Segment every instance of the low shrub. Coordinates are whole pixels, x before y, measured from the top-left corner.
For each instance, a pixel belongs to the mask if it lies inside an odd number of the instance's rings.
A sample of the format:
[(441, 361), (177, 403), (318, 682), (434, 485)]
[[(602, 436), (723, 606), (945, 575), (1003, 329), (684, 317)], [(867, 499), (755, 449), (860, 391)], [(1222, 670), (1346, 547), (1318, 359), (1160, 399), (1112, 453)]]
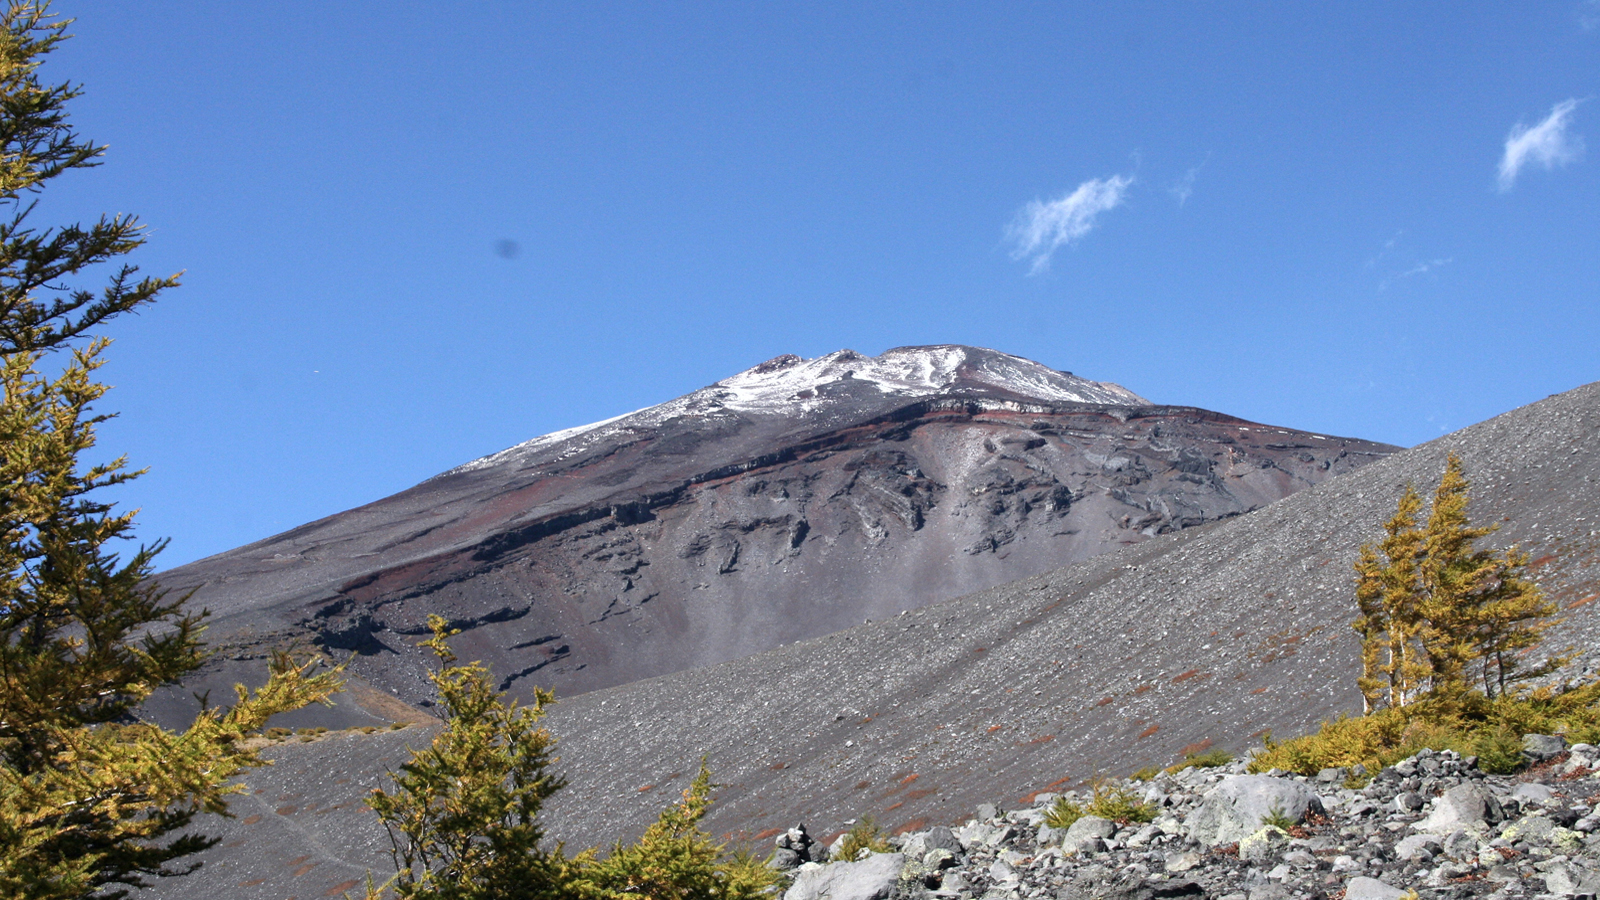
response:
[(698, 826), (711, 803), (710, 773), (702, 759), (700, 771), (680, 803), (667, 808), (634, 845), (618, 842), (604, 859), (590, 849), (566, 862), (567, 877), (563, 896), (580, 900), (634, 900), (638, 898), (705, 898), (709, 900), (762, 900), (773, 895), (781, 875), (749, 852), (724, 853), (725, 848)]
[(1296, 821), (1287, 815), (1281, 805), (1275, 803), (1269, 810), (1266, 816), (1262, 817), (1261, 822), (1264, 826), (1269, 826), (1277, 828), (1286, 832), (1296, 825)]
[(1372, 774), (1423, 749), (1453, 750), (1465, 756), (1477, 756), (1481, 770), (1502, 775), (1521, 767), (1521, 736), (1530, 733), (1563, 733), (1576, 742), (1600, 737), (1600, 681), (1564, 691), (1545, 689), (1491, 699), (1471, 693), (1458, 711), (1446, 713), (1427, 701), (1397, 708), (1386, 708), (1363, 717), (1343, 717), (1323, 723), (1318, 732), (1279, 743), (1268, 737), (1265, 750), (1255, 756), (1250, 765), (1252, 773), (1278, 769), (1312, 775), (1324, 768), (1363, 766)]
[(1069, 827), (1085, 814), (1082, 805), (1064, 796), (1059, 796), (1054, 802), (1051, 807), (1046, 813), (1044, 819), (1045, 824), (1052, 828), (1059, 829), (1065, 829)]
[(1059, 797), (1045, 815), (1044, 822), (1052, 828), (1066, 829), (1086, 814), (1126, 824), (1132, 822), (1151, 822), (1156, 814), (1156, 808), (1141, 801), (1134, 792), (1124, 786), (1103, 781), (1096, 784), (1092, 796), (1086, 804), (1082, 804), (1065, 796)]
[(1189, 768), (1214, 768), (1223, 766), (1233, 761), (1234, 756), (1230, 751), (1220, 748), (1216, 748), (1202, 752), (1185, 754), (1184, 758), (1164, 771), (1170, 774)]
[(1144, 823), (1152, 821), (1156, 814), (1156, 808), (1141, 801), (1133, 791), (1122, 785), (1102, 783), (1096, 785), (1093, 795), (1086, 808), (1088, 814), (1125, 824), (1132, 822)]
[(835, 857), (837, 861), (856, 861), (864, 851), (880, 853), (888, 852), (893, 849), (883, 831), (870, 816), (865, 816), (845, 834), (839, 850)]

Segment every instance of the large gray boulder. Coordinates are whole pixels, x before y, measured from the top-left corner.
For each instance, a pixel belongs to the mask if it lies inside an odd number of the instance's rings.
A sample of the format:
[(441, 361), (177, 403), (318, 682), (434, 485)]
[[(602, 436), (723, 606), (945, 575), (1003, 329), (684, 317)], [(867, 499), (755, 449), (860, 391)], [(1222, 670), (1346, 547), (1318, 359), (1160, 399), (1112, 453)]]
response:
[(964, 852), (963, 845), (948, 826), (935, 826), (930, 829), (908, 835), (901, 847), (901, 852), (909, 858), (917, 859), (922, 857), (929, 851), (942, 849), (947, 851), (953, 856), (957, 856)]
[(1560, 895), (1577, 896), (1585, 894), (1594, 895), (1600, 891), (1600, 874), (1566, 863), (1555, 863), (1543, 874), (1547, 892)]
[(1349, 881), (1346, 888), (1345, 896), (1346, 900), (1397, 900), (1406, 895), (1406, 891), (1376, 879), (1364, 876), (1357, 876)]
[(1568, 749), (1564, 737), (1557, 735), (1529, 734), (1523, 737), (1522, 757), (1530, 763), (1544, 762), (1555, 758)]
[(794, 882), (784, 894), (784, 900), (889, 900), (903, 870), (905, 858), (901, 853), (872, 854), (860, 862), (841, 862), (824, 866), (803, 868)]
[(1109, 839), (1116, 834), (1116, 824), (1108, 819), (1091, 815), (1084, 815), (1079, 818), (1068, 828), (1062, 841), (1063, 845), (1069, 847), (1075, 847), (1080, 843), (1091, 838)]
[(1395, 844), (1394, 851), (1397, 858), (1405, 860), (1427, 860), (1442, 850), (1441, 840), (1435, 835), (1426, 833), (1419, 833), (1403, 838)]
[(1487, 789), (1477, 782), (1468, 782), (1449, 789), (1435, 801), (1434, 807), (1428, 816), (1413, 826), (1415, 831), (1434, 834), (1447, 835), (1459, 830), (1474, 829), (1499, 821), (1502, 815), (1500, 806)]
[(1218, 846), (1240, 841), (1261, 829), (1265, 819), (1274, 814), (1285, 816), (1293, 823), (1301, 823), (1308, 813), (1322, 813), (1322, 805), (1316, 794), (1307, 786), (1297, 781), (1264, 775), (1239, 775), (1225, 778), (1205, 796), (1200, 806), (1185, 819), (1185, 826), (1191, 838), (1207, 846)]

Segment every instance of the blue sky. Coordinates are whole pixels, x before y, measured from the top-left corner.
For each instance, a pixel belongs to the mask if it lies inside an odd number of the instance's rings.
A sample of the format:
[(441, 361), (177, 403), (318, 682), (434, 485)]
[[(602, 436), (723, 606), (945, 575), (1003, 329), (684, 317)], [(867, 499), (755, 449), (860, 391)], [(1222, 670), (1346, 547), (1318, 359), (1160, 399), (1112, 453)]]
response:
[(1600, 377), (1600, 1), (1542, 3), (1102, 4), (57, 3), (77, 24), (45, 72), (86, 87), (71, 111), (82, 133), (109, 146), (104, 166), (57, 180), (36, 213), (42, 225), (131, 211), (149, 225), (149, 242), (133, 259), (149, 273), (185, 272), (184, 285), (142, 314), (113, 323), (103, 446), (152, 471), (117, 497), (140, 509), (142, 538), (172, 537), (164, 565), (178, 565), (389, 494), (462, 462), (544, 433), (664, 401), (775, 356), (949, 342), (993, 347), (1134, 390), (1158, 402), (1206, 407), (1259, 421), (1410, 445)]

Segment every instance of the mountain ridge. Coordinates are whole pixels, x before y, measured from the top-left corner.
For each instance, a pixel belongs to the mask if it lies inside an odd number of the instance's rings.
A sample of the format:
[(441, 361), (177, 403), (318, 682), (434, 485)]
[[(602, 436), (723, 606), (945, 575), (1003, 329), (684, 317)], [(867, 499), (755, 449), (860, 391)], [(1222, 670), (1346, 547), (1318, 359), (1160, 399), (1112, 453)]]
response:
[(212, 681), (235, 679), (268, 645), (298, 640), (356, 656), (354, 672), (411, 703), (428, 700), (414, 641), (436, 611), (467, 632), (462, 641), (521, 693), (542, 685), (564, 696), (690, 667), (711, 664), (994, 585), (1167, 531), (1245, 512), (1393, 451), (1387, 445), (1266, 426), (1190, 407), (1156, 405), (1117, 385), (1085, 379), (996, 351), (939, 345), (896, 349), (872, 358), (844, 350), (808, 361), (785, 355), (655, 407), (534, 439), (456, 468), (398, 494), (157, 576), (158, 582), (213, 610), (211, 635), (223, 652)]

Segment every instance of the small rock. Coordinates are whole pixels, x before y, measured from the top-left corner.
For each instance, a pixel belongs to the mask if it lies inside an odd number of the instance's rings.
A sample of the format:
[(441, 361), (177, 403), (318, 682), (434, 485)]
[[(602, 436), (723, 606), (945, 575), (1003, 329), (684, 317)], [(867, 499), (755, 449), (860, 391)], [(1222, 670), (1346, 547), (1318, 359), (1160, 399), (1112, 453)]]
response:
[(1506, 883), (1520, 882), (1520, 876), (1514, 868), (1502, 863), (1490, 866), (1484, 876), (1487, 881)]
[(1581, 887), (1578, 875), (1571, 867), (1558, 862), (1544, 873), (1544, 881), (1547, 891), (1552, 894), (1573, 895), (1584, 892)]
[(1126, 839), (1126, 846), (1130, 848), (1138, 848), (1147, 846), (1162, 834), (1161, 829), (1153, 824), (1147, 824)]
[(1512, 797), (1524, 804), (1544, 805), (1554, 798), (1553, 792), (1547, 785), (1531, 782), (1518, 785), (1512, 792)]
[(957, 872), (948, 874), (943, 878), (940, 886), (933, 894), (939, 897), (961, 897), (970, 895), (971, 889), (967, 880), (961, 873)]
[(1441, 843), (1436, 836), (1424, 833), (1409, 836), (1398, 841), (1394, 848), (1395, 855), (1400, 859), (1409, 860), (1427, 860), (1442, 849)]
[(1098, 837), (1088, 837), (1070, 845), (1081, 855), (1091, 855), (1104, 852), (1108, 849), (1106, 842), (1102, 839)]
[(983, 842), (986, 846), (996, 847), (1014, 838), (1017, 834), (1016, 829), (1008, 824), (1003, 826), (993, 827), (984, 835)]
[(1405, 791), (1396, 795), (1394, 802), (1397, 810), (1403, 813), (1415, 812), (1421, 810), (1425, 804), (1423, 797), (1414, 791)]
[(1291, 895), (1284, 885), (1270, 881), (1252, 887), (1248, 893), (1249, 900), (1287, 900)]
[(1170, 873), (1177, 873), (1186, 872), (1199, 866), (1202, 861), (1201, 855), (1194, 851), (1168, 853), (1165, 859), (1165, 870)]
[(1501, 837), (1510, 842), (1526, 841), (1544, 843), (1548, 841), (1558, 826), (1550, 818), (1540, 815), (1528, 815), (1509, 826), (1501, 833)]
[(1317, 859), (1314, 854), (1303, 849), (1296, 848), (1284, 853), (1283, 862), (1297, 868), (1308, 869), (1315, 868), (1317, 864)]
[(1532, 763), (1543, 762), (1554, 758), (1567, 750), (1567, 745), (1565, 739), (1558, 735), (1529, 734), (1524, 736), (1523, 741), (1522, 755), (1524, 759)]
[(1473, 866), (1467, 863), (1453, 862), (1448, 862), (1442, 864), (1429, 875), (1428, 882), (1431, 886), (1439, 887), (1451, 883), (1455, 879), (1470, 875), (1473, 871)]
[(1275, 857), (1288, 838), (1287, 833), (1278, 827), (1268, 825), (1262, 828), (1238, 842), (1238, 857), (1242, 860), (1257, 862), (1267, 861)]
[(1457, 830), (1446, 837), (1442, 843), (1441, 848), (1444, 853), (1452, 859), (1463, 861), (1476, 859), (1479, 847), (1479, 843), (1477, 839), (1466, 831)]
[(1076, 820), (1065, 833), (1063, 843), (1068, 846), (1075, 846), (1088, 838), (1110, 838), (1116, 834), (1116, 824), (1109, 820), (1098, 816), (1086, 815)]
[(1501, 820), (1502, 811), (1498, 803), (1480, 783), (1469, 782), (1449, 789), (1435, 801), (1434, 809), (1427, 817), (1413, 826), (1417, 831), (1438, 834), (1448, 834), (1455, 831)]
[(945, 826), (935, 826), (922, 833), (924, 837), (924, 845), (928, 850), (943, 849), (954, 855), (958, 855), (963, 852), (963, 847), (950, 828)]
[(1358, 876), (1351, 879), (1346, 886), (1345, 900), (1397, 900), (1406, 895), (1406, 891), (1392, 886), (1380, 880), (1364, 876)]

